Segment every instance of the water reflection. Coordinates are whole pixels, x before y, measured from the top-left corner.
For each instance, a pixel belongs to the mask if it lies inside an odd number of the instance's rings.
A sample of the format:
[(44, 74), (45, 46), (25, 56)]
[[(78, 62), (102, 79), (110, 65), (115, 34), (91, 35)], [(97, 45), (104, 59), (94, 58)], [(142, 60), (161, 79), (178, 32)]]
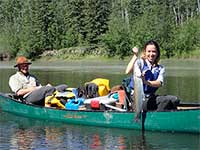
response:
[(197, 149), (200, 147), (199, 139), (200, 141), (199, 135), (191, 134), (180, 134), (178, 133), (174, 134), (170, 133), (150, 132), (143, 132), (131, 130), (126, 130), (107, 128), (94, 127), (88, 126), (72, 125), (53, 122), (31, 119), (20, 117), (6, 113), (0, 112), (1, 117), (0, 120), (0, 149), (18, 149), (22, 150), (27, 149), (42, 149), (46, 150), (61, 149), (67, 149), (71, 150), (76, 149), (86, 150), (90, 149), (94, 150), (111, 149), (119, 150), (132, 149), (146, 150), (157, 149), (182, 149), (186, 150), (193, 149)]
[(98, 134), (94, 134), (92, 137), (91, 141), (92, 141), (90, 145), (90, 148), (96, 150), (100, 150), (100, 146), (102, 146), (102, 143), (99, 135)]
[(18, 129), (11, 137), (11, 144), (10, 146), (12, 150), (12, 148), (14, 149), (23, 150), (31, 148), (33, 143), (34, 143), (34, 138), (35, 140), (37, 136), (35, 132), (34, 131), (29, 129), (30, 130), (26, 129)]

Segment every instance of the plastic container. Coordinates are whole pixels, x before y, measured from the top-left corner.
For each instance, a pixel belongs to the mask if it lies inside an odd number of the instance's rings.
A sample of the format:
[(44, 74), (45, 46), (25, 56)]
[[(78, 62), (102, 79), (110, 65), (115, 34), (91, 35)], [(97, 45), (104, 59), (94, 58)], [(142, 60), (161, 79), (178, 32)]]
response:
[(93, 109), (100, 109), (100, 105), (99, 100), (94, 100), (96, 99), (92, 100), (91, 99), (90, 107)]
[(78, 110), (79, 108), (79, 106), (83, 104), (84, 99), (80, 98), (76, 99), (72, 99), (68, 100), (68, 101), (65, 106), (66, 109), (71, 110)]

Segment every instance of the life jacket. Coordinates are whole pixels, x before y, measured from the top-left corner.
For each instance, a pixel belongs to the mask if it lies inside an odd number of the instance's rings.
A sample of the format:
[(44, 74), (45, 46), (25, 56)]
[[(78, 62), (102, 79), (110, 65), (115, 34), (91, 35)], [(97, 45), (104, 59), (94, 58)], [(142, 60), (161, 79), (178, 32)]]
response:
[(68, 101), (66, 100), (73, 99), (77, 98), (77, 89), (75, 88), (68, 88), (64, 91), (66, 92), (62, 92), (56, 91), (55, 90), (54, 95), (48, 97), (51, 97), (47, 100), (45, 100), (45, 104), (51, 107), (55, 107), (64, 109), (65, 107), (65, 103)]
[(68, 88), (64, 91), (66, 92), (61, 92), (57, 91), (53, 94), (55, 94), (55, 97), (59, 98), (63, 97), (61, 98), (68, 99), (77, 98), (78, 96), (78, 92), (76, 88)]
[[(145, 75), (145, 79), (148, 81), (153, 81), (157, 79), (159, 74), (158, 72), (154, 72), (154, 74), (149, 70), (147, 71), (146, 71)], [(155, 93), (157, 91), (158, 87), (152, 87), (148, 85), (144, 84), (143, 85), (144, 89), (144, 93), (147, 94)]]
[(46, 99), (45, 100), (45, 106), (54, 107), (60, 108), (64, 109), (65, 107), (61, 101), (57, 98), (53, 96), (49, 96), (52, 98)]
[[(142, 59), (140, 60), (142, 64), (141, 66), (142, 68), (141, 67), (141, 72), (144, 72), (145, 70), (145, 79), (148, 81), (153, 81), (157, 79), (159, 75), (160, 71), (160, 66), (158, 65), (153, 68), (154, 70), (154, 72), (152, 72), (152, 71), (148, 66), (146, 62), (147, 61), (145, 61)], [(144, 93), (147, 94), (152, 94), (156, 92), (158, 88), (159, 87), (152, 87), (148, 85), (144, 84), (143, 85)], [(130, 82), (129, 87), (132, 89), (134, 89), (134, 85), (133, 74), (131, 78), (130, 77)]]

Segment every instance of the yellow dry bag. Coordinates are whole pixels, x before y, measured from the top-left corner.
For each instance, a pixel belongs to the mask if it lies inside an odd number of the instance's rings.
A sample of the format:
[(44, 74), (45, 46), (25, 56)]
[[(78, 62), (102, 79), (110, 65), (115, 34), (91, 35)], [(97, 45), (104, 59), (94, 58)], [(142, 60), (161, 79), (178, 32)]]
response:
[(92, 79), (91, 83), (95, 83), (98, 87), (98, 92), (99, 96), (103, 96), (108, 95), (110, 91), (109, 81), (110, 80), (101, 78), (97, 78), (93, 80)]

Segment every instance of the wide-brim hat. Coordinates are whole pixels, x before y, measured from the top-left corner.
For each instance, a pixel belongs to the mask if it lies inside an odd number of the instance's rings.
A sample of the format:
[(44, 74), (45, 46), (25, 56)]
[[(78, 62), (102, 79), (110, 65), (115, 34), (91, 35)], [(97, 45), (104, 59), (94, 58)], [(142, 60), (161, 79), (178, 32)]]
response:
[(17, 67), (22, 64), (28, 64), (29, 65), (33, 63), (29, 62), (27, 58), (23, 56), (19, 56), (16, 60), (16, 65), (15, 63), (14, 67)]

